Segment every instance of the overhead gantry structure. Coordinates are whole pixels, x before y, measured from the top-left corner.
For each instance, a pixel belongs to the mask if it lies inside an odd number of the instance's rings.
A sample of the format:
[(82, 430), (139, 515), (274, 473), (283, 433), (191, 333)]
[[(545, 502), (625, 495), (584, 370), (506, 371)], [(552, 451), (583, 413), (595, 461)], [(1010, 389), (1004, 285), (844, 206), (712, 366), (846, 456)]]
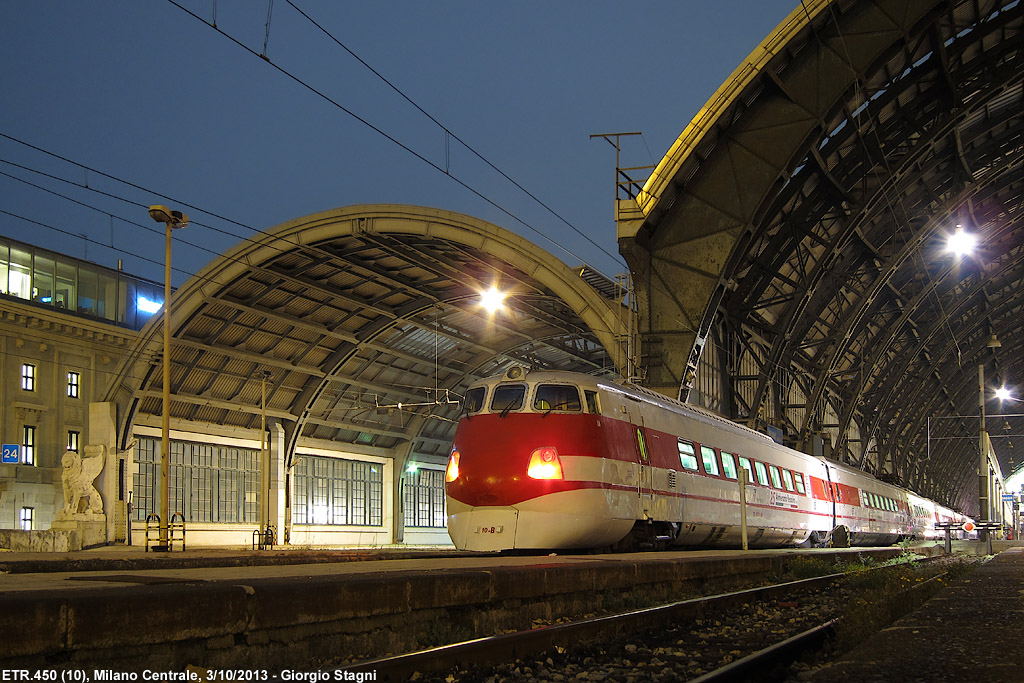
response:
[[(396, 205), (353, 206), (301, 218), (261, 233), (218, 258), (174, 293), (171, 304), (170, 418), (176, 422), (259, 433), (263, 416), (283, 426), (287, 458), (302, 438), (358, 447), (373, 446), (393, 455), (401, 468), (408, 458), (445, 463), (450, 448), (462, 390), (471, 382), (515, 363), (539, 368), (571, 370), (613, 376), (624, 363), (626, 311), (608, 282), (585, 277), (527, 241), (485, 221), (442, 210)], [(106, 397), (118, 405), (120, 448), (128, 447), (134, 424), (150, 424), (162, 414), (161, 316), (154, 316)], [(502, 310), (490, 314), (480, 306), (480, 294), (493, 287), (505, 294)]]
[[(1021, 225), (1024, 179), (1024, 4), (1014, 0), (805, 0), (734, 73), (689, 125), (643, 185), (624, 183), (617, 205), (619, 245), (634, 274), (646, 386), (685, 399), (700, 382), (701, 366), (714, 367), (720, 412), (761, 429), (777, 427), (796, 448), (811, 450), (815, 440), (830, 442), (832, 455), (966, 510), (977, 504), (978, 445), (979, 365), (994, 386), (1015, 381), (1023, 388), (1024, 230)], [(945, 252), (946, 239), (959, 226), (979, 237), (979, 251), (960, 260)], [(1005, 471), (1017, 464), (1007, 443), (994, 442)], [(1024, 421), (998, 418), (1009, 433), (1024, 434)], [(989, 415), (1001, 410), (987, 391)], [(1020, 402), (1004, 413), (1022, 413)]]

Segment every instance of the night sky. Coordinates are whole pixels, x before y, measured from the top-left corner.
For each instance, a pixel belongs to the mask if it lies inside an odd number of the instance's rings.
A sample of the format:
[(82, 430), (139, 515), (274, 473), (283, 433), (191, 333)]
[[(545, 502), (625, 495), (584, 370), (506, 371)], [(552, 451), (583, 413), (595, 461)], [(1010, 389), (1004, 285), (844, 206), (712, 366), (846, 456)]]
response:
[[(194, 225), (174, 235), (175, 286), (243, 238), (288, 220), (337, 207), (368, 203), (417, 204), (470, 214), (519, 233), (571, 265), (587, 263), (610, 276), (626, 269), (617, 254), (613, 216), (614, 148), (590, 134), (641, 131), (645, 135), (623, 139), (623, 166), (654, 165), (732, 70), (797, 6), (792, 0), (488, 2), (368, 2), (292, 0), (177, 0), (184, 10), (168, 0), (4, 0), (0, 5), (0, 59), (3, 65), (0, 128), (0, 234), (116, 268), (119, 258), (127, 272), (162, 282), (163, 226), (148, 218), (146, 206), (160, 203), (190, 213)], [(460, 139), (553, 210), (546, 209), (475, 156)], [(357, 60), (352, 52), (424, 110), (427, 116)]]

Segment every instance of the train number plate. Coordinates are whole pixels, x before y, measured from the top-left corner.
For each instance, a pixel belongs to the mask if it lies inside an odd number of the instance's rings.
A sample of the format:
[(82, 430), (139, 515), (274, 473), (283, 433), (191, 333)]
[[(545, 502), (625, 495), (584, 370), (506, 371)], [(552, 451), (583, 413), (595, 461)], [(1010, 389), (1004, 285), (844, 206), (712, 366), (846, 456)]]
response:
[(505, 527), (501, 526), (480, 526), (475, 528), (474, 533), (481, 534), (498, 534), (503, 533)]

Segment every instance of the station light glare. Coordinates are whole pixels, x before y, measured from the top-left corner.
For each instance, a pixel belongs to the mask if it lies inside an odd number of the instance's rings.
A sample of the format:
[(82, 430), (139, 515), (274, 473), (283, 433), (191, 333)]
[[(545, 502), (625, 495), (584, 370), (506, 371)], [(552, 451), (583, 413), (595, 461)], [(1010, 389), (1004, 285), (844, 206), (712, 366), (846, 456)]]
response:
[(480, 293), (480, 305), (492, 314), (504, 308), (505, 293), (492, 286), (490, 289)]
[(1004, 387), (1001, 387), (995, 391), (995, 397), (1001, 401), (1006, 400), (1013, 400), (1013, 397), (1008, 389)]
[(958, 226), (953, 234), (948, 237), (947, 244), (947, 251), (954, 253), (960, 258), (973, 252), (977, 245), (977, 238), (974, 234), (967, 232), (961, 227)]

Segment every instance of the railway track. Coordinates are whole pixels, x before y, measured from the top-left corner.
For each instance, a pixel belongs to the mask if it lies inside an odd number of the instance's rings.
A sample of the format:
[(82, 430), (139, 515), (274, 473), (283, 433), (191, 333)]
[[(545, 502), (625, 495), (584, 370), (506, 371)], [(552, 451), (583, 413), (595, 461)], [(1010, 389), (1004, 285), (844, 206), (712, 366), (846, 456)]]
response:
[[(870, 597), (866, 572), (841, 573), (681, 601), (620, 614), (596, 617), (464, 642), (346, 666), (337, 670), (354, 674), (375, 672), (377, 681), (488, 681), (543, 680), (642, 681), (650, 680), (733, 681), (788, 665), (804, 653), (816, 649), (834, 632), (839, 615), (849, 603)], [(911, 584), (919, 592), (927, 583), (920, 579)], [(868, 572), (884, 572), (895, 567), (881, 567)], [(915, 566), (922, 567), (929, 561), (921, 560)]]

